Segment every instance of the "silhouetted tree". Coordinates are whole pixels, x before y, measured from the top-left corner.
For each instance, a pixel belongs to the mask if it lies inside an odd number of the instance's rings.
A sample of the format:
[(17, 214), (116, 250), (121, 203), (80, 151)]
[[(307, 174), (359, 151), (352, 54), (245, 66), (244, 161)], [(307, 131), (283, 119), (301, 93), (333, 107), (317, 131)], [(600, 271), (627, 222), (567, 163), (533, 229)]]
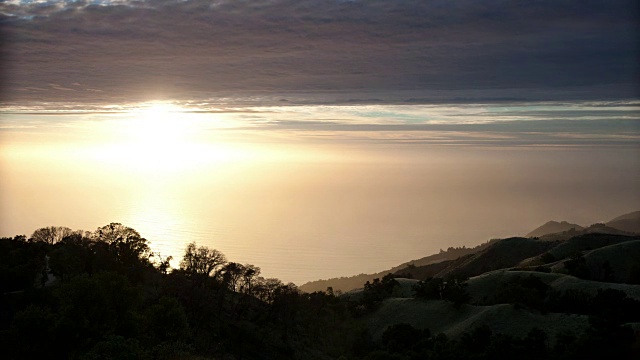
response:
[(191, 277), (198, 278), (216, 277), (226, 263), (226, 258), (224, 254), (215, 249), (210, 249), (204, 246), (197, 247), (195, 242), (188, 244), (181, 262), (180, 263), (180, 268)]
[(99, 228), (92, 234), (97, 241), (105, 242), (114, 253), (118, 262), (123, 265), (131, 267), (139, 264), (142, 262), (148, 262), (151, 252), (146, 239), (142, 238), (136, 230), (118, 223), (110, 223), (110, 224)]
[(428, 279), (420, 281), (413, 286), (416, 298), (434, 299), (443, 300), (444, 283), (444, 279), (440, 278), (428, 278)]
[(549, 286), (542, 281), (539, 277), (532, 275), (525, 277), (517, 277), (502, 284), (497, 290), (494, 295), (494, 303), (506, 303), (526, 306), (533, 309), (544, 310)]
[(280, 287), (284, 285), (281, 280), (274, 278), (265, 278), (259, 277), (256, 279), (256, 283), (254, 287), (254, 293), (257, 298), (262, 301), (268, 304), (272, 304), (276, 297), (277, 291)]
[[(364, 309), (364, 313), (372, 311), (385, 299), (391, 296), (395, 287), (400, 285), (390, 272), (382, 278), (376, 278), (371, 282), (367, 281), (364, 285), (361, 299), (359, 303)], [(355, 307), (356, 313), (361, 312), (359, 307)], [(363, 316), (363, 313), (359, 314)]]
[(466, 290), (467, 285), (466, 278), (462, 277), (452, 277), (446, 280), (444, 289), (442, 294), (444, 299), (453, 302), (455, 308), (460, 308), (462, 304), (469, 302), (470, 296)]
[(295, 284), (291, 283), (278, 286), (275, 290), (272, 304), (271, 305), (271, 314), (276, 321), (282, 328), (282, 339), (286, 344), (289, 340), (289, 336), (295, 325), (296, 317), (300, 308), (301, 299), (300, 292)]
[(158, 253), (152, 253), (151, 257), (154, 258), (154, 266), (163, 274), (167, 274), (168, 271), (171, 267), (170, 263), (173, 258), (172, 256), (162, 257), (162, 255)]
[(590, 273), (585, 260), (581, 253), (576, 253), (571, 255), (569, 260), (564, 263), (564, 265), (568, 273), (573, 276), (584, 279), (590, 279)]
[(256, 279), (259, 277), (261, 270), (260, 268), (250, 264), (245, 264), (242, 268), (242, 275), (240, 285), (240, 291), (245, 294), (249, 295), (253, 295), (254, 288), (256, 284)]
[(469, 302), (470, 296), (466, 290), (467, 284), (465, 278), (453, 277), (446, 280), (441, 278), (432, 278), (419, 282), (413, 286), (416, 298), (447, 300), (453, 302), (454, 306), (459, 309), (462, 304)]
[(244, 266), (240, 264), (233, 262), (229, 262), (222, 268), (220, 272), (222, 277), (223, 284), (231, 291), (239, 291), (240, 287), (239, 282), (243, 275), (244, 271)]
[(49, 266), (53, 274), (65, 282), (68, 277), (84, 273), (89, 274), (112, 267), (97, 268), (98, 262), (103, 263), (109, 259), (105, 258), (98, 258), (95, 252), (95, 242), (91, 239), (84, 236), (80, 233), (74, 233), (67, 236), (53, 246), (53, 250), (49, 252)]
[(46, 227), (35, 230), (31, 236), (29, 241), (38, 242), (44, 242), (50, 244), (54, 244), (60, 242), (62, 239), (75, 233), (72, 229), (66, 227), (56, 226), (49, 226), (51, 227)]

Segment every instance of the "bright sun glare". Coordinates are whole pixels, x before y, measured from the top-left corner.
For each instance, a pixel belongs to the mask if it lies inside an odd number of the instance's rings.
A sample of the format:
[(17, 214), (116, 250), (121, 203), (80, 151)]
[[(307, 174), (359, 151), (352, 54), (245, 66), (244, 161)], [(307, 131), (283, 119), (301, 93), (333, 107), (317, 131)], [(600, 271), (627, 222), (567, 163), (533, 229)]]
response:
[(108, 121), (100, 122), (94, 129), (95, 145), (88, 146), (84, 153), (98, 162), (145, 173), (173, 173), (191, 169), (205, 169), (224, 164), (254, 164), (274, 161), (279, 162), (311, 157), (326, 158), (315, 153), (302, 151), (292, 152), (290, 148), (280, 147), (268, 137), (259, 137), (243, 128), (244, 123), (232, 114), (183, 107), (171, 102), (149, 102), (140, 104), (129, 111), (110, 116)]
[(169, 146), (174, 145), (188, 141), (189, 134), (195, 132), (195, 126), (186, 109), (170, 103), (149, 103), (143, 105), (138, 109), (131, 112), (132, 118), (128, 121), (126, 130), (132, 141), (139, 142), (141, 146)]
[(160, 171), (174, 171), (206, 164), (245, 160), (252, 155), (243, 147), (228, 143), (207, 139), (207, 135), (214, 128), (219, 119), (213, 114), (194, 113), (191, 109), (184, 108), (172, 103), (162, 102), (141, 103), (136, 109), (124, 114), (117, 127), (113, 130), (117, 141), (101, 151), (101, 157), (105, 160), (131, 166), (136, 169)]

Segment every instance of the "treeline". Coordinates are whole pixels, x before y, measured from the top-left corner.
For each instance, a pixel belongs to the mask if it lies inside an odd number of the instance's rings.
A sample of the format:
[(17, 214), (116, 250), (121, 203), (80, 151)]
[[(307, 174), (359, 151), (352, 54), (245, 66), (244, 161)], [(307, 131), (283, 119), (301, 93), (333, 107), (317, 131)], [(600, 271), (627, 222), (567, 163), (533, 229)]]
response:
[[(286, 284), (277, 279), (262, 277), (258, 266), (229, 261), (220, 251), (191, 243), (186, 247), (178, 269), (171, 269), (170, 259), (152, 253), (146, 240), (136, 230), (113, 222), (92, 232), (75, 231), (60, 227), (40, 228), (30, 237), (0, 238), (0, 341), (5, 359), (47, 358), (66, 359), (383, 359), (531, 358), (579, 359), (606, 351), (595, 347), (607, 343), (608, 354), (618, 359), (632, 355), (633, 331), (621, 325), (630, 318), (636, 319), (637, 302), (628, 300), (624, 294), (608, 293), (581, 305), (581, 312), (592, 316), (593, 327), (584, 334), (568, 334), (552, 344), (543, 330), (535, 330), (523, 339), (493, 333), (487, 328), (479, 328), (455, 340), (404, 324), (389, 327), (380, 339), (374, 339), (367, 330), (366, 321), (387, 298), (395, 296), (400, 286), (392, 274), (364, 283), (364, 289), (358, 296), (337, 294), (331, 289), (309, 293), (302, 292), (293, 284)], [(449, 301), (455, 310), (470, 300), (463, 278), (435, 279), (420, 281), (413, 290), (418, 301)], [(500, 292), (498, 301), (510, 301), (537, 310), (533, 294), (547, 291), (533, 280), (524, 280)], [(556, 299), (553, 306), (574, 312), (569, 297)]]
[(74, 359), (168, 359), (189, 358), (193, 356), (243, 358), (315, 358), (317, 353), (337, 358), (349, 348), (351, 334), (356, 334), (345, 304), (332, 294), (323, 292), (304, 294), (293, 284), (284, 284), (279, 280), (260, 276), (260, 267), (228, 261), (222, 252), (193, 244), (188, 244), (178, 269), (170, 269), (169, 258), (162, 258), (151, 252), (146, 239), (133, 229), (113, 222), (92, 232), (72, 231), (66, 228), (48, 228), (38, 230), (30, 237), (0, 238), (0, 274), (2, 297), (0, 320), (0, 341), (4, 355), (11, 359), (39, 358)]

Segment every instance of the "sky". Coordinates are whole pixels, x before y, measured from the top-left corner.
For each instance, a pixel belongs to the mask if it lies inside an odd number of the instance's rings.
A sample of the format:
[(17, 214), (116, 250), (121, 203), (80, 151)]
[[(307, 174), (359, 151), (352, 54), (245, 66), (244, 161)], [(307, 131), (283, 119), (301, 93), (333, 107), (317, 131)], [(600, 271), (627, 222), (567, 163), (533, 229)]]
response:
[(211, 1), (123, 0), (66, 1), (4, 0), (0, 3), (0, 29), (2, 33), (2, 102), (67, 101), (114, 103), (163, 99), (195, 99), (228, 98), (273, 105), (279, 102), (304, 103), (455, 103), (510, 101), (610, 100), (638, 98), (639, 9), (636, 1), (599, 0), (581, 1), (528, 1), (308, 0)]

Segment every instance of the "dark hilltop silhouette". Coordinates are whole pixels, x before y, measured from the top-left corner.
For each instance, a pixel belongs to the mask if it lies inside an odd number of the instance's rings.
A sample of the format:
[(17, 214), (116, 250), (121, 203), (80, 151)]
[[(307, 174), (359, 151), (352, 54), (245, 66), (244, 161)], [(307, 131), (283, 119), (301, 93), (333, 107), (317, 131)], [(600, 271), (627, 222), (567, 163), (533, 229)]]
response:
[(619, 216), (613, 219), (606, 223), (607, 226), (629, 232), (640, 233), (640, 211), (636, 211), (634, 212)]
[(538, 237), (546, 235), (551, 234), (574, 230), (575, 231), (581, 230), (584, 228), (581, 226), (576, 224), (572, 224), (565, 221), (558, 222), (556, 221), (550, 221), (528, 233), (525, 237)]

